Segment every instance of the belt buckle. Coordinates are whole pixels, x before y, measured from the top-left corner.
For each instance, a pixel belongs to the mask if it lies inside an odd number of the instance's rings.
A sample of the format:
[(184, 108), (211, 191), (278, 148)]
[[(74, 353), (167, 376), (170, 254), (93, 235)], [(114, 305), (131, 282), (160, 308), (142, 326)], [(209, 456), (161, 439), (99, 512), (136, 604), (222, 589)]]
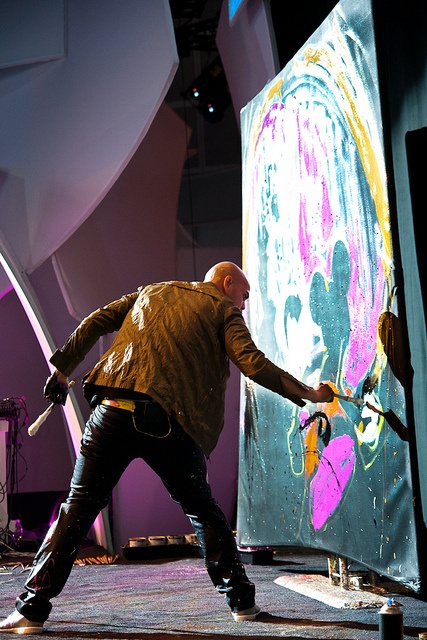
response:
[(106, 398), (101, 401), (101, 404), (112, 406), (125, 410), (129, 411), (134, 412), (135, 408), (135, 402), (131, 400), (125, 399), (115, 399), (117, 398), (112, 399)]

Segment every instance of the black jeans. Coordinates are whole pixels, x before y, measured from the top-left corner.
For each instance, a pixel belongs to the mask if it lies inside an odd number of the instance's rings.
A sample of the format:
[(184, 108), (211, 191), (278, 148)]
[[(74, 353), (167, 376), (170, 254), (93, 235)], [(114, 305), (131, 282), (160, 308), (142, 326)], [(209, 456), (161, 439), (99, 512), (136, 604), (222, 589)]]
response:
[(26, 590), (16, 601), (16, 609), (29, 620), (46, 621), (52, 608), (50, 599), (61, 592), (69, 576), (79, 548), (98, 514), (108, 504), (112, 491), (132, 459), (140, 457), (158, 474), (171, 496), (181, 507), (190, 520), (201, 546), (208, 573), (217, 590), (225, 595), (228, 604), (232, 610), (241, 610), (254, 606), (255, 586), (248, 580), (244, 567), (240, 561), (233, 532), (224, 514), (212, 495), (207, 479), (206, 459), (200, 448), (183, 430), (175, 420), (170, 417), (155, 403), (139, 403), (135, 413), (104, 405), (97, 406), (89, 418), (82, 439), (80, 452), (75, 465), (68, 498), (61, 506), (57, 519), (50, 528), (34, 559), (31, 571), (25, 585)]

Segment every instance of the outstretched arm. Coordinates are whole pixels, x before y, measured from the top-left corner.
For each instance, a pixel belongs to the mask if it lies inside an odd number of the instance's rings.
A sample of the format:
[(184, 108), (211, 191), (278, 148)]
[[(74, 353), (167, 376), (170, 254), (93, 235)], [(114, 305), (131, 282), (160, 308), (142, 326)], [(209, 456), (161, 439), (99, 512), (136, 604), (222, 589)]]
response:
[(334, 397), (332, 388), (328, 385), (323, 383), (316, 388), (308, 386), (270, 361), (263, 352), (258, 349), (254, 342), (241, 314), (234, 308), (229, 310), (224, 335), (227, 354), (245, 376), (257, 383), (287, 398), (299, 406), (304, 406), (306, 400), (316, 403), (333, 401)]

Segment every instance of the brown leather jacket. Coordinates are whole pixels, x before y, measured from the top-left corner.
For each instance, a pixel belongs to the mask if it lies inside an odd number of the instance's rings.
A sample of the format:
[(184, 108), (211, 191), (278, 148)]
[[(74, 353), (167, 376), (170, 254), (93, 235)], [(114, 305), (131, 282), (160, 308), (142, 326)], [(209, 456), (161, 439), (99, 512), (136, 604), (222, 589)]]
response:
[(118, 332), (111, 346), (85, 378), (84, 383), (123, 390), (127, 398), (131, 392), (148, 394), (176, 419), (207, 455), (214, 449), (223, 426), (226, 384), (229, 376), (229, 358), (246, 377), (302, 406), (305, 402), (287, 387), (290, 381), (300, 387), (302, 396), (307, 388), (294, 378), (271, 362), (255, 345), (239, 309), (210, 282), (187, 282), (173, 281), (150, 285), (96, 310), (81, 322), (62, 348), (54, 353), (50, 362), (65, 375), (69, 376), (101, 336), (113, 332)]

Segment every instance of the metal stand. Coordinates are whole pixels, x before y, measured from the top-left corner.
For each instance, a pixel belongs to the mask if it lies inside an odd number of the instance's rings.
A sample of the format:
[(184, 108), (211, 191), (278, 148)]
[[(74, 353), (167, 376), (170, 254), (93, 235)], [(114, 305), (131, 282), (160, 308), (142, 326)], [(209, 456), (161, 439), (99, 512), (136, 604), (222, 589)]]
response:
[[(19, 437), (19, 431), (28, 418), (28, 415), (25, 403), (25, 398), (7, 398), (0, 401), (0, 534), (1, 532), (0, 541), (4, 543), (11, 533), (9, 529), (10, 521), (8, 510), (8, 492), (10, 499), (17, 489), (18, 484), (17, 469), (17, 460), (18, 450), (20, 446)], [(21, 419), (21, 411), (24, 413)]]
[(328, 555), (328, 567), (329, 581), (331, 585), (339, 586), (346, 591), (349, 587), (349, 576), (347, 559), (341, 556), (333, 555)]
[(6, 443), (9, 427), (9, 420), (0, 416), (0, 530), (6, 528), (8, 524), (7, 495), (7, 487), (6, 485), (7, 481), (6, 448)]
[(366, 571), (350, 572), (350, 566), (347, 558), (337, 555), (328, 555), (328, 562), (329, 584), (335, 586), (340, 586), (341, 590), (362, 589), (364, 584), (366, 585), (375, 586), (378, 584), (378, 576), (374, 571), (366, 569)]

